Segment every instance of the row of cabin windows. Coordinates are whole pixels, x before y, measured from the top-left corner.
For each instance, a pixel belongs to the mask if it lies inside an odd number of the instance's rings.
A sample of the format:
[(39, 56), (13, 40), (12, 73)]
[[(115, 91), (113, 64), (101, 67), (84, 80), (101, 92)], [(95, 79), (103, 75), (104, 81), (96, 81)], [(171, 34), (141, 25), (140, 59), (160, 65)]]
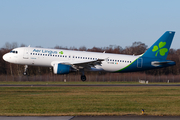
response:
[[(56, 55), (46, 54), (32, 53), (30, 54), (33, 55), (37, 55), (44, 56), (48, 56), (59, 57), (63, 57), (67, 58), (67, 56), (65, 55)], [(77, 57), (73, 56), (73, 58), (82, 59), (96, 60), (97, 60), (97, 58), (93, 58), (85, 57), (81, 57), (75, 56)], [(71, 56), (68, 57), (71, 58)]]
[(126, 62), (124, 63), (128, 62), (126, 63), (131, 63), (131, 61), (122, 60), (118, 60), (108, 59), (108, 61), (117, 62)]
[(46, 54), (33, 53), (30, 54), (33, 55), (37, 55), (44, 56), (48, 56), (59, 57), (63, 57), (67, 58), (67, 56), (65, 55), (58, 55)]
[[(85, 57), (75, 56), (71, 57), (74, 59), (74, 58), (79, 59), (84, 59), (93, 60), (97, 60), (98, 58)], [(70, 56), (69, 57), (70, 59)]]
[[(67, 56), (65, 55), (56, 55), (46, 54), (32, 53), (31, 54), (31, 55), (35, 55), (48, 56), (59, 57), (63, 57), (67, 58)], [(80, 59), (84, 59), (93, 60), (97, 60), (98, 58), (82, 57), (78, 56), (73, 56), (73, 58)], [(128, 62), (126, 63), (131, 63), (131, 61), (121, 60), (108, 59), (108, 61), (117, 62), (126, 62), (124, 63)], [(68, 57), (71, 58), (71, 56)]]

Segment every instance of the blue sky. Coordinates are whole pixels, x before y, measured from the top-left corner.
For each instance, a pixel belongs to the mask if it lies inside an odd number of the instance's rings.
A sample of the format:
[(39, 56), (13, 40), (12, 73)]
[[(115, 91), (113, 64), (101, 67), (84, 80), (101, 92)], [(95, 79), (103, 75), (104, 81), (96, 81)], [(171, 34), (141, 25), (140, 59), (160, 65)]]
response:
[(34, 46), (39, 46), (51, 48), (57, 45), (65, 47), (77, 47), (86, 46), (87, 48), (98, 47), (106, 47), (110, 45), (118, 45), (124, 48), (127, 46), (131, 46), (133, 42), (138, 41), (145, 43), (149, 47), (166, 31), (174, 31), (176, 32), (171, 48), (178, 49), (180, 48), (180, 17), (179, 13), (180, 9), (180, 0), (0, 0), (0, 39), (1, 43), (0, 47), (4, 46), (6, 42), (12, 43), (13, 42), (17, 42), (19, 45), (23, 43), (24, 44)]

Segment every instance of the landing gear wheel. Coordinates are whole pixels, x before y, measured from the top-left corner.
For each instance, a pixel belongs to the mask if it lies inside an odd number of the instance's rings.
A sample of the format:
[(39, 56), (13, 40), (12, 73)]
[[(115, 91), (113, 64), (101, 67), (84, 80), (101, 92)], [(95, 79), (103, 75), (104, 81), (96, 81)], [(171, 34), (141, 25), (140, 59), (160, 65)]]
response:
[(85, 75), (81, 75), (81, 79), (82, 81), (86, 81), (86, 76)]
[(24, 72), (23, 75), (26, 76), (27, 74), (27, 72)]

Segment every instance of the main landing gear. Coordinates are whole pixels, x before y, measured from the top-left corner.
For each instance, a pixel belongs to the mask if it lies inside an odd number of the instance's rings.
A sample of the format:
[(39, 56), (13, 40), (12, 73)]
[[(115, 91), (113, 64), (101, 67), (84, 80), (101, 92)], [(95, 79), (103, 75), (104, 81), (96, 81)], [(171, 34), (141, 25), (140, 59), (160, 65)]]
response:
[(86, 76), (85, 75), (81, 75), (81, 79), (83, 82), (86, 81)]
[(84, 74), (84, 69), (82, 69), (80, 70), (81, 74), (81, 79), (83, 82), (86, 81), (86, 76)]

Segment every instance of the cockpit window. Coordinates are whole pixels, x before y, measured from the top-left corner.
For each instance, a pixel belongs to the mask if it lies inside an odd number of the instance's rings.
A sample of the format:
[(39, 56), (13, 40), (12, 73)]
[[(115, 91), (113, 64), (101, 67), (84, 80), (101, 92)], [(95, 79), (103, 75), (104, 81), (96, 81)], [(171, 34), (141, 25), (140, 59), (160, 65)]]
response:
[(10, 51), (10, 53), (13, 53), (18, 54), (18, 51)]

